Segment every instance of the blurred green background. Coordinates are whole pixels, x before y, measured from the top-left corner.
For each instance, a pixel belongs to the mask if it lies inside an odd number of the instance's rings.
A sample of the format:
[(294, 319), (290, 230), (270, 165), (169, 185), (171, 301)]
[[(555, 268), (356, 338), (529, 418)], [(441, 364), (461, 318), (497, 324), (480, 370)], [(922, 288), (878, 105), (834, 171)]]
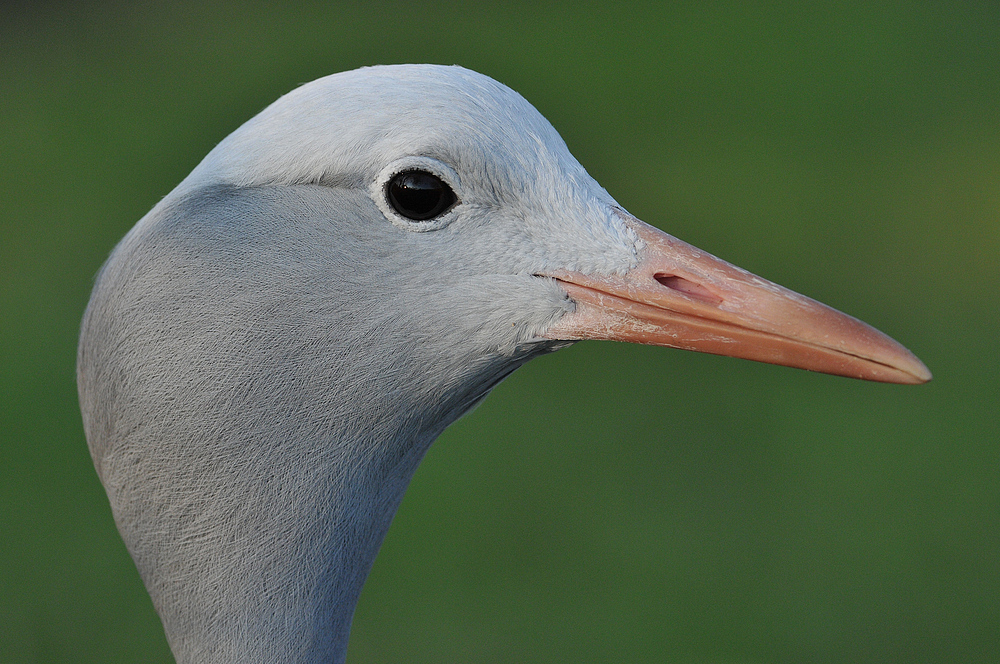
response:
[(575, 3), (552, 9), (544, 3), (287, 3), (98, 3), (4, 4), (0, 18), (0, 480), (0, 662), (170, 662), (158, 620), (118, 535), (86, 449), (76, 399), (74, 368), (77, 327), (95, 273), (115, 242), (224, 136), (289, 88), (323, 75), (377, 62), (459, 63), (492, 76), (520, 92), (556, 125), (581, 163), (632, 213), (708, 251), (868, 321), (911, 347), (936, 374), (923, 388), (880, 385), (665, 349), (588, 342), (529, 364), (439, 439), (418, 472), (369, 579), (356, 615), (348, 662), (1000, 662), (1000, 370), (1000, 11), (993, 3), (869, 2), (851, 3)]

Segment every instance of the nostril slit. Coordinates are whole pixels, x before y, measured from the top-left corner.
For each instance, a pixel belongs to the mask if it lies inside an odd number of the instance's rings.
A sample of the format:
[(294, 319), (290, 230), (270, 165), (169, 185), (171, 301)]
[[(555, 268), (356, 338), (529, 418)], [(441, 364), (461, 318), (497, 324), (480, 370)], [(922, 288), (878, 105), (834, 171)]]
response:
[(676, 275), (662, 273), (654, 274), (654, 279), (663, 286), (679, 292), (687, 296), (710, 304), (717, 305), (722, 303), (723, 299), (719, 297), (703, 286), (697, 283)]

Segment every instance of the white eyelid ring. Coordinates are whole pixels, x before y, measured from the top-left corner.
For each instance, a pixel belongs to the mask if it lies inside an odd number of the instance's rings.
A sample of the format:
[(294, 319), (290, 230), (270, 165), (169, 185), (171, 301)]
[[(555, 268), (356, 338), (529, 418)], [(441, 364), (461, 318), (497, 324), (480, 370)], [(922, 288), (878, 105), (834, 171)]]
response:
[[(423, 232), (441, 229), (455, 219), (455, 210), (462, 202), (460, 192), (460, 181), (456, 172), (444, 162), (429, 157), (415, 156), (407, 156), (387, 164), (380, 172), (370, 186), (370, 196), (386, 218), (397, 227), (414, 232)], [(387, 190), (388, 184), (396, 175), (411, 171), (422, 171), (430, 173), (441, 179), (454, 193), (457, 201), (447, 210), (434, 218), (418, 221), (405, 217), (395, 210), (388, 199)]]

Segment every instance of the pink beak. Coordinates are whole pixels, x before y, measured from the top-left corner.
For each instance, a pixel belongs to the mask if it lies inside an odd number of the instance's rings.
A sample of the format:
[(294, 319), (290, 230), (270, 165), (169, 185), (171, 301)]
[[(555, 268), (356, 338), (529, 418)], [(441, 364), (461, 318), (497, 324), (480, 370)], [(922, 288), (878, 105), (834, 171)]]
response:
[(605, 339), (658, 345), (742, 358), (856, 378), (893, 383), (918, 384), (931, 380), (931, 373), (919, 359), (896, 341), (861, 321), (759, 277), (688, 245), (624, 212), (616, 212), (644, 243), (639, 264), (623, 276), (588, 275), (571, 271), (559, 271), (546, 275), (557, 279), (576, 304), (576, 310), (557, 321), (544, 336), (555, 339)]

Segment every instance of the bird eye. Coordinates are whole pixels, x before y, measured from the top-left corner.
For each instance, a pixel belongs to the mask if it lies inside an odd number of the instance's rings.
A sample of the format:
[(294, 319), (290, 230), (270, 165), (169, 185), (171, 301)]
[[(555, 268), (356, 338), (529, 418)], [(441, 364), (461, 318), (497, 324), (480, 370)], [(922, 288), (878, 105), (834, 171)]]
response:
[(429, 172), (418, 170), (411, 170), (396, 174), (386, 185), (387, 198), (393, 209), (402, 216), (415, 221), (423, 221), (434, 218), (454, 205), (457, 199), (451, 188), (439, 177)]

